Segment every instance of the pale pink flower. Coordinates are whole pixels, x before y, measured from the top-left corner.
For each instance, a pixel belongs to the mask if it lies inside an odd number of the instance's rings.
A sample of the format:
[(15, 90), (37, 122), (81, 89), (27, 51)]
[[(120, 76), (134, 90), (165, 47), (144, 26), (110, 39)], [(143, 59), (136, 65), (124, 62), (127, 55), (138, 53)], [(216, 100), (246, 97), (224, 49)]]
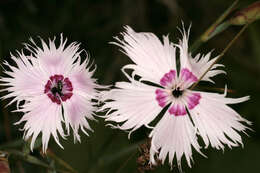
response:
[[(16, 124), (25, 122), (23, 130), (25, 141), (31, 137), (31, 149), (33, 149), (36, 138), (42, 133), (42, 141), (43, 151), (46, 151), (50, 137), (53, 136), (57, 144), (61, 147), (58, 135), (64, 138), (70, 133), (70, 128), (72, 128), (74, 137), (74, 141), (80, 141), (79, 128), (87, 135), (86, 129), (92, 131), (87, 120), (94, 120), (93, 113), (96, 109), (91, 99), (97, 99), (98, 93), (96, 89), (100, 87), (92, 77), (95, 69), (91, 70), (89, 64), (90, 59), (84, 50), (80, 50), (79, 44), (74, 42), (65, 47), (67, 40), (61, 35), (59, 46), (55, 47), (55, 38), (46, 43), (41, 39), (41, 47), (38, 47), (32, 39), (30, 44), (25, 44), (26, 54), (22, 51), (17, 53), (17, 56), (11, 55), (12, 63), (5, 61), (4, 64), (7, 69), (3, 71), (6, 75), (1, 77), (0, 81), (0, 85), (5, 87), (2, 91), (9, 92), (1, 98), (5, 99), (12, 98), (9, 104), (17, 101), (17, 108), (16, 112), (23, 112), (23, 116)], [(64, 122), (66, 131), (65, 133), (62, 126)], [(85, 56), (84, 59), (81, 55)]]
[[(122, 34), (123, 39), (116, 37), (117, 42), (113, 43), (119, 46), (122, 50), (134, 63), (125, 66), (121, 69), (131, 82), (117, 82), (114, 89), (104, 92), (102, 98), (106, 101), (101, 111), (108, 110), (106, 117), (106, 121), (119, 123), (119, 125), (111, 126), (120, 129), (130, 131), (129, 135), (143, 125), (152, 129), (150, 136), (152, 138), (150, 152), (150, 163), (155, 164), (154, 156), (157, 152), (160, 160), (164, 162), (168, 154), (170, 166), (172, 165), (173, 159), (176, 158), (179, 169), (181, 165), (181, 159), (183, 155), (191, 168), (192, 154), (192, 147), (201, 154), (201, 146), (198, 142), (197, 137), (201, 136), (204, 142), (206, 148), (210, 145), (217, 149), (224, 149), (225, 144), (230, 147), (237, 146), (242, 143), (241, 137), (237, 132), (244, 131), (248, 128), (242, 122), (250, 123), (233, 110), (226, 104), (233, 104), (243, 102), (249, 99), (249, 97), (244, 97), (235, 99), (231, 98), (226, 98), (226, 92), (223, 94), (195, 91), (190, 89), (191, 85), (206, 71), (217, 57), (210, 59), (211, 53), (204, 55), (197, 55), (194, 59), (188, 51), (188, 35), (183, 31), (183, 38), (178, 45), (170, 42), (168, 36), (163, 36), (163, 43), (152, 33), (138, 33), (127, 26)], [(225, 71), (216, 69), (221, 64), (215, 64), (209, 72), (201, 80), (213, 82), (210, 78)], [(149, 125), (159, 114), (164, 109), (168, 109), (154, 128)], [(176, 59), (176, 51), (178, 48), (180, 52), (180, 70), (177, 70)], [(128, 75), (126, 70), (131, 71), (133, 75)]]

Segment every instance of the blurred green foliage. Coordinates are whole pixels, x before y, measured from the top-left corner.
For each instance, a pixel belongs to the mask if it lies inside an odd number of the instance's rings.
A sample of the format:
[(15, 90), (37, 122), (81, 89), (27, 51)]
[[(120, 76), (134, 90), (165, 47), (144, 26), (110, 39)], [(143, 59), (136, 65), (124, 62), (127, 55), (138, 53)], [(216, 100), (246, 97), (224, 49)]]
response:
[[(175, 27), (181, 27), (181, 20), (188, 26), (192, 22), (190, 38), (190, 44), (202, 34), (225, 10), (234, 1), (218, 0), (209, 1), (205, 0), (62, 0), (0, 0), (0, 54), (1, 62), (10, 58), (9, 53), (22, 48), (22, 43), (27, 42), (29, 37), (35, 38), (39, 36), (45, 39), (56, 36), (62, 33), (68, 38), (69, 42), (76, 41), (81, 43), (81, 47), (87, 50), (98, 67), (95, 76), (101, 84), (112, 84), (117, 80), (127, 80), (120, 71), (121, 67), (131, 61), (119, 51), (117, 47), (107, 44), (123, 30), (122, 26), (129, 25), (138, 31), (148, 31), (153, 32), (160, 37), (169, 33), (172, 41), (176, 42), (181, 35)], [(221, 61), (224, 65), (228, 75), (221, 75), (215, 78), (216, 84), (209, 86), (223, 88), (227, 83), (227, 87), (236, 91), (228, 95), (232, 97), (239, 97), (247, 95), (251, 96), (250, 101), (232, 107), (238, 111), (242, 116), (253, 122), (252, 131), (248, 131), (249, 137), (243, 134), (244, 148), (240, 147), (231, 150), (227, 148), (224, 153), (210, 148), (202, 151), (209, 157), (205, 158), (194, 151), (194, 163), (192, 170), (183, 162), (184, 172), (198, 172), (224, 173), (235, 172), (239, 173), (260, 171), (260, 114), (258, 109), (260, 97), (260, 22), (254, 22), (232, 47)], [(146, 137), (149, 131), (143, 128), (133, 133), (130, 140), (127, 139), (127, 133), (106, 127), (104, 121), (98, 117), (99, 123), (91, 122), (94, 132), (88, 137), (81, 133), (81, 143), (74, 144), (71, 136), (66, 140), (62, 140), (64, 150), (58, 147), (53, 140), (49, 141), (51, 150), (80, 173), (108, 173), (112, 172), (137, 173), (136, 159), (138, 143)], [(22, 147), (19, 143), (23, 135), (18, 126), (13, 125), (22, 115), (18, 113), (12, 113), (14, 106), (5, 108), (7, 101), (1, 101), (0, 132), (0, 149), (5, 150), (7, 142), (16, 141), (13, 147), (21, 151)], [(202, 46), (197, 52), (205, 53), (214, 49), (213, 55), (218, 55), (239, 30), (241, 26), (235, 26), (229, 28)], [(46, 172), (46, 168), (23, 161), (19, 161), (11, 155), (9, 159), (12, 172), (35, 172)], [(170, 167), (166, 164), (152, 172), (170, 172)], [(239, 1), (239, 7), (245, 7), (255, 1), (249, 0)], [(38, 158), (46, 163), (37, 150), (31, 155)], [(176, 167), (171, 172), (179, 172)], [(50, 165), (54, 164), (49, 160)]]

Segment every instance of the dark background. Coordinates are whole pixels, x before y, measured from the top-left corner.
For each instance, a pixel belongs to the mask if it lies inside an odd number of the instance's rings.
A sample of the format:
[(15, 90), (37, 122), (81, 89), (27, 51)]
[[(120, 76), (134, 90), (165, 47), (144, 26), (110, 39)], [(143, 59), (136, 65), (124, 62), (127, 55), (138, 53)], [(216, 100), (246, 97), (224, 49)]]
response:
[[(185, 22), (186, 28), (192, 22), (190, 45), (201, 34), (230, 6), (233, 1), (219, 0), (96, 0), (0, 0), (0, 54), (1, 62), (10, 58), (9, 53), (23, 48), (22, 43), (27, 42), (29, 37), (37, 39), (37, 35), (45, 39), (56, 36), (62, 33), (68, 38), (69, 42), (76, 41), (81, 43), (81, 48), (86, 49), (97, 65), (95, 76), (100, 84), (113, 84), (117, 81), (125, 79), (120, 70), (122, 66), (130, 62), (128, 58), (120, 52), (116, 46), (111, 45), (107, 42), (114, 41), (112, 37), (118, 35), (123, 29), (123, 25), (129, 25), (137, 31), (148, 31), (153, 32), (160, 37), (169, 33), (171, 41), (176, 42), (181, 35), (175, 27), (181, 27), (181, 21)], [(260, 89), (260, 21), (252, 24), (227, 53), (221, 61), (225, 65), (225, 69), (228, 75), (220, 75), (215, 78), (216, 85), (209, 85), (214, 87), (224, 88), (225, 84), (235, 92), (227, 94), (231, 97), (241, 97), (247, 95), (252, 96), (248, 102), (232, 106), (244, 117), (253, 122), (252, 131), (248, 131), (249, 137), (242, 133), (244, 148), (240, 147), (230, 150), (227, 146), (224, 152), (209, 148), (203, 151), (209, 158), (205, 158), (194, 151), (194, 163), (192, 169), (188, 168), (185, 161), (182, 162), (184, 172), (191, 173), (201, 172), (222, 173), (239, 172), (260, 172), (260, 115), (259, 111)], [(143, 140), (149, 131), (141, 129), (132, 134), (131, 140), (127, 139), (127, 133), (106, 127), (102, 119), (98, 118), (99, 123), (91, 122), (94, 132), (88, 137), (81, 133), (81, 143), (74, 144), (72, 137), (61, 141), (65, 149), (59, 148), (51, 138), (50, 143), (51, 150), (80, 173), (108, 173), (112, 172), (137, 173), (136, 159), (138, 155), (137, 148), (138, 142)], [(7, 101), (1, 101), (0, 132), (0, 150), (6, 150), (2, 146), (8, 141), (13, 141), (22, 138), (23, 133), (18, 129), (22, 127), (13, 125), (22, 115), (17, 113), (11, 113), (14, 107), (3, 108)], [(199, 52), (205, 53), (214, 49), (213, 55), (219, 54), (239, 30), (240, 26), (233, 26), (200, 47)], [(18, 167), (14, 157), (9, 157), (12, 172), (46, 172), (46, 169), (21, 161)], [(170, 172), (167, 162), (164, 166), (157, 168), (154, 172)], [(249, 0), (244, 0), (238, 3), (239, 8), (245, 7), (255, 1)], [(33, 154), (40, 159), (37, 149)], [(172, 172), (178, 172), (176, 166)], [(23, 147), (17, 146), (17, 150)]]

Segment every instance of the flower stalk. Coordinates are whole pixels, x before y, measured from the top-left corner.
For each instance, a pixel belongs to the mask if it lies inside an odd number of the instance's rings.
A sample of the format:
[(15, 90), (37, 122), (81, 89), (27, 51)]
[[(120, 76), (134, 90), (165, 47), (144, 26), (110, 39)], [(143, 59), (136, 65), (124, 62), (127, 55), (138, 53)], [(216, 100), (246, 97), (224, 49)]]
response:
[(250, 22), (245, 25), (243, 27), (237, 34), (229, 43), (226, 47), (218, 57), (210, 66), (200, 77), (191, 87), (191, 89), (194, 89), (197, 85), (207, 73), (225, 54), (229, 49), (235, 42), (239, 37), (245, 30), (251, 22)]
[(54, 153), (49, 149), (48, 149), (46, 154), (48, 154), (46, 155), (55, 161), (59, 164), (61, 165), (68, 170), (69, 170), (69, 172), (73, 173), (77, 173), (77, 171), (75, 169), (62, 159), (60, 158)]
[(226, 30), (229, 26), (236, 25), (244, 25), (248, 23), (251, 23), (259, 19), (260, 19), (260, 1), (258, 1), (241, 10), (240, 10), (234, 14), (231, 18), (224, 22), (223, 22), (228, 15), (233, 11), (235, 7), (238, 2), (238, 0), (237, 0), (215, 21), (199, 38), (195, 42), (191, 47), (190, 51), (193, 52), (197, 50), (201, 45), (202, 44), (206, 42), (218, 34)]
[(231, 5), (215, 22), (198, 38), (191, 47), (190, 50), (192, 52), (193, 52), (199, 48), (200, 46), (201, 45), (206, 42), (213, 37), (218, 34), (224, 31), (230, 24), (228, 23), (221, 24), (229, 14), (233, 11), (239, 0), (235, 0)]

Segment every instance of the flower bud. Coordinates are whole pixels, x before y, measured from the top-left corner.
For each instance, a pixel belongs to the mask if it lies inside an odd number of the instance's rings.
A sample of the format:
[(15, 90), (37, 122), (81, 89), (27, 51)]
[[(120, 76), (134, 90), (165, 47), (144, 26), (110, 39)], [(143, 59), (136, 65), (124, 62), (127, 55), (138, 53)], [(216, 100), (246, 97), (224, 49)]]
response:
[(252, 22), (258, 19), (260, 19), (260, 1), (258, 1), (254, 3), (248, 6), (248, 7), (241, 10), (236, 13), (235, 14), (229, 21), (230, 24), (235, 25), (243, 25), (249, 22)]

